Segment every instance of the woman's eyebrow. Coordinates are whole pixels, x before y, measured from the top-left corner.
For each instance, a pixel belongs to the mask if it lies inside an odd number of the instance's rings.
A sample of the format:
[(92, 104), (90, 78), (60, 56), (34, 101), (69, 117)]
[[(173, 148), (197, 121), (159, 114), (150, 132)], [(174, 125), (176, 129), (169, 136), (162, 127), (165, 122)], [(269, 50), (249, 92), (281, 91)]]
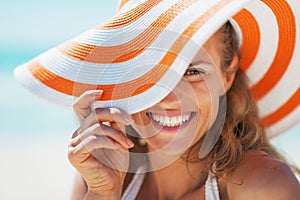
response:
[(203, 64), (212, 65), (212, 63), (201, 60), (198, 61), (193, 63), (190, 63), (188, 67), (192, 67), (196, 66), (200, 64)]

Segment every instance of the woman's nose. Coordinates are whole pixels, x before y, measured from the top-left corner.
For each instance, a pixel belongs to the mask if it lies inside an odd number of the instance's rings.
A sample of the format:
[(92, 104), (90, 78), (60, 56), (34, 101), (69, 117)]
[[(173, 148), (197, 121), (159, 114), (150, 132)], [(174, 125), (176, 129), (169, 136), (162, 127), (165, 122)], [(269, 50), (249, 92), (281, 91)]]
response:
[(185, 92), (184, 91), (183, 85), (179, 83), (166, 97), (161, 100), (158, 104), (165, 109), (176, 109), (180, 108), (180, 105), (181, 103)]

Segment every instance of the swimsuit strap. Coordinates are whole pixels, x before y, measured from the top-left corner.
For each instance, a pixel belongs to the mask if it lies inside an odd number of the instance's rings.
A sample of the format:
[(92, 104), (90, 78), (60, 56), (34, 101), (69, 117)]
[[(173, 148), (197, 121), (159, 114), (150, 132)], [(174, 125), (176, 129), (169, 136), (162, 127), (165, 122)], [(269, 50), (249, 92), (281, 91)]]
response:
[(205, 183), (205, 199), (208, 200), (217, 200), (221, 199), (219, 197), (219, 193), (217, 181), (215, 176), (214, 176), (210, 171), (207, 179)]
[(144, 167), (146, 166), (141, 166), (143, 167), (138, 168), (132, 180), (126, 189), (124, 193), (121, 198), (121, 200), (135, 200), (140, 190), (145, 178), (146, 173), (141, 173), (141, 171), (146, 171), (142, 169), (146, 168)]
[[(139, 172), (143, 171), (144, 167), (140, 167), (136, 172), (132, 180), (126, 189), (124, 193), (121, 198), (121, 200), (135, 200), (140, 190), (145, 178), (146, 173), (141, 173)], [(219, 193), (217, 181), (215, 176), (214, 176), (210, 171), (207, 179), (205, 183), (205, 199), (208, 200), (219, 200)]]

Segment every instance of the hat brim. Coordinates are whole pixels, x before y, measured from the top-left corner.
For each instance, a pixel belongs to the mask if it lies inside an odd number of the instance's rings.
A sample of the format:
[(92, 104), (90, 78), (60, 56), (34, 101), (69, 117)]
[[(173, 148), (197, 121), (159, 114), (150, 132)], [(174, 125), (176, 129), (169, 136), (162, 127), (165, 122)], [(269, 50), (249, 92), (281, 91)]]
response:
[(127, 6), (114, 18), (103, 25), (87, 32), (70, 41), (45, 53), (15, 70), (15, 78), (37, 95), (57, 104), (70, 107), (75, 99), (86, 90), (95, 89), (104, 89), (103, 101), (95, 105), (101, 107), (117, 107), (131, 114), (147, 109), (161, 100), (177, 85), (190, 62), (203, 45), (229, 18), (240, 36), (242, 56), (241, 65), (248, 75), (252, 83), (251, 88), (260, 110), (262, 119), (265, 125), (269, 129), (269, 135), (273, 136), (283, 132), (293, 125), (299, 122), (300, 117), (299, 94), (299, 65), (300, 61), (299, 36), (300, 13), (296, 8), (300, 7), (299, 2), (295, 0), (285, 1), (272, 1), (268, 0), (260, 1), (241, 0), (187, 1), (153, 0)]

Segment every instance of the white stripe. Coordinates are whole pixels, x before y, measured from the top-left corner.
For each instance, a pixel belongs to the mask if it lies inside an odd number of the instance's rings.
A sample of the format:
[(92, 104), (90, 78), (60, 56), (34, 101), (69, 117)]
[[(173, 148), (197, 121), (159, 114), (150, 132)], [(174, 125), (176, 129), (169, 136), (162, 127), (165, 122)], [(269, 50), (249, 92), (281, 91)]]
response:
[(300, 106), (298, 106), (298, 108), (294, 110), (294, 111), (284, 118), (266, 130), (266, 135), (267, 133), (268, 138), (272, 138), (281, 135), (279, 134), (283, 134), (296, 125), (300, 123)]
[(43, 84), (33, 76), (29, 70), (28, 66), (25, 64), (18, 67), (14, 70), (14, 76), (18, 82), (19, 82), (27, 89), (38, 97), (51, 103), (54, 103), (60, 106), (66, 107), (67, 108), (71, 108), (73, 103), (76, 98), (73, 97), (62, 93), (57, 92), (56, 90), (52, 89), (47, 86)]
[(261, 40), (257, 55), (252, 64), (246, 72), (250, 80), (250, 87), (256, 83), (261, 80), (266, 73), (269, 67), (265, 67), (271, 65), (276, 54), (278, 46), (278, 39), (279, 37), (277, 20), (272, 11), (269, 7), (260, 0), (256, 0), (251, 2), (247, 8), (248, 11), (251, 12), (259, 24)]
[(142, 54), (134, 59), (128, 61), (123, 63), (115, 64), (97, 64), (85, 62), (80, 61), (67, 56), (56, 49), (51, 49), (51, 50), (42, 54), (37, 58), (42, 65), (48, 70), (66, 79), (78, 82), (90, 84), (111, 84), (125, 82), (133, 80), (143, 75), (151, 69), (153, 65), (157, 64), (162, 58), (164, 56), (165, 52), (159, 50), (155, 51), (150, 49), (145, 50)]
[[(259, 101), (258, 100), (258, 105), (260, 109), (260, 113), (262, 117), (274, 112), (275, 111), (287, 101), (288, 101), (295, 92), (299, 89), (300, 85), (300, 69), (299, 65), (300, 61), (300, 43), (299, 39), (300, 27), (300, 15), (298, 15), (298, 19), (296, 19), (296, 33), (297, 31), (296, 38), (297, 36), (295, 47), (294, 54), (291, 61), (289, 66), (285, 73), (278, 83), (272, 89), (272, 90)], [(298, 0), (297, 2), (294, 3), (299, 5), (294, 5), (295, 7), (293, 8), (300, 8), (300, 4)]]
[(206, 2), (206, 6), (204, 6), (203, 0), (199, 0), (199, 1), (195, 3), (181, 13), (177, 16), (175, 18), (166, 28), (167, 30), (172, 31), (176, 33), (183, 33), (186, 28), (191, 24), (200, 16), (204, 13), (211, 7), (216, 4), (219, 0), (211, 0)]
[(277, 85), (267, 94), (261, 99), (257, 102), (258, 108), (259, 106), (260, 116), (263, 117), (272, 113), (287, 102), (295, 92), (299, 89), (300, 81), (299, 74), (300, 76), (300, 70), (299, 66), (295, 65), (291, 65), (281, 79)]
[(237, 35), (238, 39), (238, 45), (240, 49), (242, 45), (243, 37), (242, 32), (238, 24), (234, 19), (235, 18), (232, 18), (229, 20), (235, 31)]
[(156, 20), (159, 16), (165, 12), (173, 5), (179, 0), (165, 0), (155, 6), (139, 19), (128, 25), (123, 27), (105, 30), (94, 29), (86, 32), (74, 39), (75, 42), (79, 42), (91, 45), (102, 46), (115, 46), (129, 42), (135, 38), (139, 35)]

